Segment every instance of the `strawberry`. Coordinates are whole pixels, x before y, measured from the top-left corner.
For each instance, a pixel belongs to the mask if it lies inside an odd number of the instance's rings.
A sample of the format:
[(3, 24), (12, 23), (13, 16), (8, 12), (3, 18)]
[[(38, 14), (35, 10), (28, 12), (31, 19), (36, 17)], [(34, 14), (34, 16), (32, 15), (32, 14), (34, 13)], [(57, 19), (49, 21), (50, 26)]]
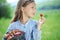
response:
[(44, 15), (41, 13), (40, 16), (41, 17)]

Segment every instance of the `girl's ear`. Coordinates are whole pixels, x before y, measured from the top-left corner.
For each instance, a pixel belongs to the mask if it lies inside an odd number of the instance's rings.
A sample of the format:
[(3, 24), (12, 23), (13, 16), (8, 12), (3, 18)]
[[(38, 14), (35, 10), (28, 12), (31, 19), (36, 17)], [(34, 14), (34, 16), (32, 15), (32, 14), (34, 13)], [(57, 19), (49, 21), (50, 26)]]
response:
[(21, 7), (21, 11), (24, 12), (24, 7)]

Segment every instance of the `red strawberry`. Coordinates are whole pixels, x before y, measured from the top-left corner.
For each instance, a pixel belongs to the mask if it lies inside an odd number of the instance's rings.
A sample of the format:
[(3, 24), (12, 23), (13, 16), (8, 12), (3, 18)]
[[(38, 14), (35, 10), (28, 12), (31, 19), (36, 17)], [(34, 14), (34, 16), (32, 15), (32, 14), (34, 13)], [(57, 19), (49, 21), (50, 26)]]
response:
[(44, 15), (41, 13), (40, 16), (41, 17)]

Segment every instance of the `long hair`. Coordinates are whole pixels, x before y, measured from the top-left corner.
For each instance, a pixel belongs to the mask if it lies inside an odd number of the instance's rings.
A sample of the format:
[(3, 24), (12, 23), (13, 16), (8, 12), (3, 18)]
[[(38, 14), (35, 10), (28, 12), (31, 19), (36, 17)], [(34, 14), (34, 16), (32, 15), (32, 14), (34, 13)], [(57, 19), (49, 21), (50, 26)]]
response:
[(29, 4), (35, 1), (33, 0), (19, 0), (16, 7), (15, 14), (12, 20), (11, 19), (11, 23), (17, 21), (18, 20), (22, 20), (23, 18), (21, 7), (25, 7)]

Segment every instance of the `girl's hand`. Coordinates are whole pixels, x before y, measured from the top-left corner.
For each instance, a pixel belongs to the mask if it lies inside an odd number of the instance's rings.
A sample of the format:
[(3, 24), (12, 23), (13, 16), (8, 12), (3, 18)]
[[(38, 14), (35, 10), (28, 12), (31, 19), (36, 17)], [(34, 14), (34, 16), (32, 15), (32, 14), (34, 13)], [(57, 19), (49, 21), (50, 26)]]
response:
[(43, 14), (40, 14), (41, 19), (39, 19), (38, 25), (37, 29), (40, 30), (42, 25), (43, 25), (45, 21), (45, 17), (44, 19)]

